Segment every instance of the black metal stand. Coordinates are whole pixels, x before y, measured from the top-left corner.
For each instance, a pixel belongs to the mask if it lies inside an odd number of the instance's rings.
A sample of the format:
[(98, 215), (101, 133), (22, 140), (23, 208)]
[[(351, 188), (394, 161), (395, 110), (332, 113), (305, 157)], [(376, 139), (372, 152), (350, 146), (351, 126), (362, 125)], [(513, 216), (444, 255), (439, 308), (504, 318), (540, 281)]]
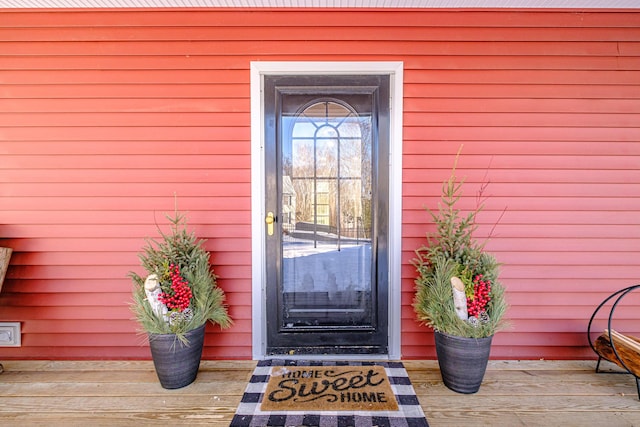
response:
[[(638, 397), (640, 400), (640, 377), (630, 369), (620, 356), (617, 350), (611, 333), (612, 329), (611, 326), (613, 315), (617, 306), (623, 298), (631, 292), (640, 288), (640, 283), (620, 290), (607, 297), (595, 310), (590, 319), (588, 326), (587, 335), (590, 347), (598, 356), (598, 360), (595, 371), (597, 373), (611, 373), (624, 374), (628, 373), (634, 376), (635, 378)], [(607, 327), (608, 339), (614, 354), (620, 366), (624, 368), (627, 372), (622, 372), (600, 371), (599, 369), (603, 356), (597, 351), (591, 338), (591, 326), (596, 315), (605, 304), (616, 297), (610, 310)], [(610, 362), (616, 363), (614, 360)]]

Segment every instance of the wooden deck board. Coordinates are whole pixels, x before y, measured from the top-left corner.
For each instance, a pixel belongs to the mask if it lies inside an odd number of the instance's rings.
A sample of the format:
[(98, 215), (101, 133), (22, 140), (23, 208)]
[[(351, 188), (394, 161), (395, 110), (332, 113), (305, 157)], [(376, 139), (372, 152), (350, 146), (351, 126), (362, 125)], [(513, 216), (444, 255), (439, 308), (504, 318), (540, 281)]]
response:
[[(194, 425), (228, 426), (255, 365), (254, 361), (203, 361), (196, 382), (180, 390), (164, 390), (159, 384), (150, 361), (4, 361), (5, 372), (0, 375), (0, 425), (21, 427), (35, 425), (58, 426)], [(595, 361), (490, 361), (485, 380), (479, 392), (473, 395), (461, 395), (448, 390), (442, 383), (436, 361), (406, 361), (405, 365), (431, 427), (468, 425), (481, 426), (534, 426), (551, 425), (574, 426), (640, 426), (640, 407), (634, 379), (631, 375), (595, 374)]]

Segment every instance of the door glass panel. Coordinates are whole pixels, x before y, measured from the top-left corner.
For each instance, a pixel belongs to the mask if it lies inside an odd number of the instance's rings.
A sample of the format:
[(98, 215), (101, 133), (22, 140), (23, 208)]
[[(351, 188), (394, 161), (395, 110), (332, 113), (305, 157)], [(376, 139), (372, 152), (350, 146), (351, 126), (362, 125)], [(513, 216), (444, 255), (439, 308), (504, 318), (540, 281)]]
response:
[(282, 237), (281, 241), (282, 269), (282, 330), (334, 327), (360, 327), (372, 325), (375, 312), (372, 308), (373, 263), (371, 246), (372, 224), (372, 154), (371, 139), (372, 119), (369, 114), (359, 115), (346, 103), (333, 99), (316, 99), (292, 114), (283, 113), (281, 126), (282, 150), (281, 173), (282, 202), (281, 213)]

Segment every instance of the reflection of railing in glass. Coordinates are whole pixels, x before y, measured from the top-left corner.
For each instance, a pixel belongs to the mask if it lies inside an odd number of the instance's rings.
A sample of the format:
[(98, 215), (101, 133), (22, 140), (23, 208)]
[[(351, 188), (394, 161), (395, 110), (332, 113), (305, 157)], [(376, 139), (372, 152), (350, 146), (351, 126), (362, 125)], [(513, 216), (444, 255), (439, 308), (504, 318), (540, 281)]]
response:
[(306, 241), (323, 242), (334, 242), (337, 246), (338, 242), (353, 244), (367, 243), (371, 240), (361, 225), (360, 218), (356, 223), (343, 227), (339, 230), (333, 226), (321, 224), (314, 224), (309, 222), (299, 221), (294, 224), (288, 223), (282, 223), (283, 240), (287, 241), (292, 241), (295, 239)]

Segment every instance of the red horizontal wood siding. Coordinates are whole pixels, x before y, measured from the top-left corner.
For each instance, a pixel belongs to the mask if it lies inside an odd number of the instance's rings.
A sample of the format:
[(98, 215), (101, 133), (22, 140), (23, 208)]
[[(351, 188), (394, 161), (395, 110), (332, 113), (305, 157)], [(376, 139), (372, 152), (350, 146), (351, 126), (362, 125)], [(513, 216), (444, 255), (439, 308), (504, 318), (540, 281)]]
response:
[[(473, 209), (476, 192), (488, 181), (486, 210), (479, 216), (478, 238), (491, 237), (487, 245), (503, 264), (502, 277), (509, 293), (511, 328), (494, 337), (493, 358), (592, 358), (584, 333), (591, 311), (608, 293), (636, 282), (640, 274), (640, 13), (633, 11), (399, 10), (136, 10), (0, 11), (0, 243), (16, 250), (0, 300), (0, 321), (21, 321), (23, 332), (22, 348), (0, 348), (0, 358), (118, 359), (150, 357), (127, 306), (131, 287), (126, 272), (139, 269), (136, 253), (174, 205), (174, 192), (198, 235), (205, 239), (236, 325), (226, 331), (209, 327), (204, 358), (251, 358), (251, 167), (249, 67), (251, 61), (404, 61), (402, 293), (402, 355), (406, 358), (435, 358), (432, 334), (417, 323), (412, 309), (414, 269), (409, 262), (431, 228), (424, 206), (436, 207), (441, 183), (448, 175), (457, 149), (464, 144), (458, 172), (468, 178), (461, 207)], [(640, 333), (637, 319), (640, 297), (630, 297), (618, 311), (619, 329)]]

